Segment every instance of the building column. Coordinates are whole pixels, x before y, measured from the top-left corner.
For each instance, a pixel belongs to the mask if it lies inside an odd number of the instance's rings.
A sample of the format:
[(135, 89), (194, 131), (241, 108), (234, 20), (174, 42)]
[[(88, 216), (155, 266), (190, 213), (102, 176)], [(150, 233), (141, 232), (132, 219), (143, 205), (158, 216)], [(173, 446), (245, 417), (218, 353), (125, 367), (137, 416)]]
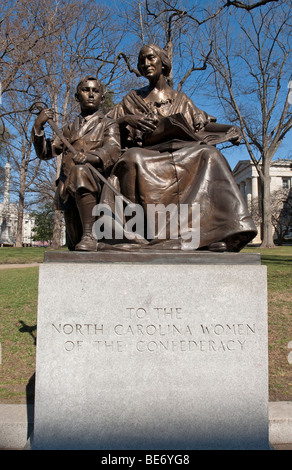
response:
[(251, 178), (247, 178), (246, 183), (246, 199), (248, 206), (249, 208), (252, 200), (252, 180)]
[(245, 181), (241, 181), (240, 184), (240, 191), (243, 197), (246, 199), (246, 193), (245, 191), (246, 185)]
[(252, 176), (251, 181), (251, 197), (253, 198), (258, 197), (258, 177), (256, 176)]

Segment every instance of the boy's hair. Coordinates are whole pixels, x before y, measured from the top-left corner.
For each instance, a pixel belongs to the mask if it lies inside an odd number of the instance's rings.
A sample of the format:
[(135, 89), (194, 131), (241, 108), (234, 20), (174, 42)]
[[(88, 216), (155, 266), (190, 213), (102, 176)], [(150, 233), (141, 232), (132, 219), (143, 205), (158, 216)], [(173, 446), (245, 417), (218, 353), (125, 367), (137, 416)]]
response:
[(104, 87), (100, 81), (95, 77), (91, 76), (84, 76), (79, 82), (76, 89), (76, 94), (78, 94), (83, 83), (89, 80), (96, 81), (100, 88), (101, 93), (104, 95)]

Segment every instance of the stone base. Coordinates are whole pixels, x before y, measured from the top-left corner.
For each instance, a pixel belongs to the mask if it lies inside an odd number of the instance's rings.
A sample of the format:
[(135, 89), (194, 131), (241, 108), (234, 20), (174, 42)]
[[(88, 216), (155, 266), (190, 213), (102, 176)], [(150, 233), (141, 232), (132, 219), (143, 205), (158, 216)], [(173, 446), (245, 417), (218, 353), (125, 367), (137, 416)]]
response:
[(238, 254), (229, 258), (224, 254), (203, 257), (195, 253), (180, 258), (154, 258), (148, 263), (129, 253), (123, 261), (113, 253), (109, 262), (99, 253), (85, 255), (83, 263), (81, 254), (67, 253), (58, 258), (55, 253), (40, 266), (34, 437), (31, 449), (102, 449), (129, 450), (256, 449), (268, 449), (268, 392), (267, 303), (266, 267), (260, 265), (258, 256), (248, 258), (248, 264), (244, 264), (244, 255)]

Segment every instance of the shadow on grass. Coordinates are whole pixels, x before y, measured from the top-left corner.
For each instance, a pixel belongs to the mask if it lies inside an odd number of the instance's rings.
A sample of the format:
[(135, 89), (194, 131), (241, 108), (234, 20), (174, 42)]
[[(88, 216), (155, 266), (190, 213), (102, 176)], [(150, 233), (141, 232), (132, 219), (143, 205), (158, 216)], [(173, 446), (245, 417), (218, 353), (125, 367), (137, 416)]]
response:
[(22, 333), (29, 333), (31, 337), (32, 337), (34, 341), (34, 345), (36, 346), (36, 337), (33, 333), (35, 330), (36, 332), (37, 327), (36, 325), (32, 326), (30, 326), (26, 324), (21, 320), (19, 320), (19, 323), (23, 326), (18, 330)]
[(266, 255), (261, 255), (261, 261), (265, 263), (276, 265), (278, 264), (281, 265), (285, 265), (290, 266), (292, 262), (292, 258), (291, 257), (277, 256), (278, 257)]

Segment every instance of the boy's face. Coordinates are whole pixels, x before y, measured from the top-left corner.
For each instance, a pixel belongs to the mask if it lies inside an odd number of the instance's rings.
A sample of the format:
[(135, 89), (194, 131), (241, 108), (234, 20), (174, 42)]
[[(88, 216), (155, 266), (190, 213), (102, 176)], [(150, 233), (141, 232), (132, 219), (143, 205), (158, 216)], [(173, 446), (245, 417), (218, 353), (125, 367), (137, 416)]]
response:
[(91, 114), (97, 111), (99, 108), (103, 95), (102, 91), (101, 86), (96, 80), (89, 80), (84, 81), (79, 87), (77, 92), (75, 96), (76, 96), (76, 100), (80, 103), (81, 111), (86, 114)]

